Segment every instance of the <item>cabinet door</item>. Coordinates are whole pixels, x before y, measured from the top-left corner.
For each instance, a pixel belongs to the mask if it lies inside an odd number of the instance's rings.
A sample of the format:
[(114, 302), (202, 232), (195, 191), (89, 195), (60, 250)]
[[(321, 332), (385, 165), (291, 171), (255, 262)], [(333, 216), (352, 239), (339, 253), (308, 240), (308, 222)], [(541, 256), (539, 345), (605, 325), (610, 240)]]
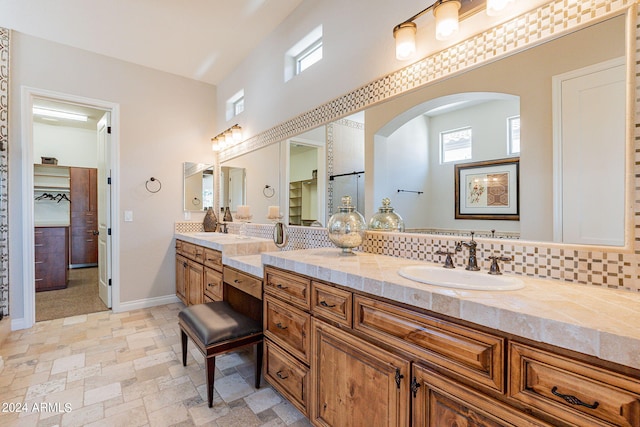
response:
[(188, 261), (188, 271), (187, 275), (188, 281), (187, 285), (188, 305), (199, 304), (203, 303), (204, 299), (204, 269), (203, 265), (192, 261)]
[(499, 427), (512, 426), (527, 427), (541, 426), (549, 427), (549, 424), (544, 423), (517, 411), (504, 403), (491, 398), (419, 365), (413, 365), (412, 370), (411, 388), (413, 397), (412, 408), (412, 427), (444, 427), (448, 426), (465, 427)]
[(188, 262), (186, 258), (180, 255), (176, 255), (176, 266), (175, 270), (176, 276), (176, 294), (182, 302), (186, 305), (188, 304), (187, 299), (187, 290), (186, 286), (187, 284), (187, 280)]
[(313, 318), (312, 337), (313, 344), (311, 413), (310, 418), (314, 425), (342, 427), (347, 426), (388, 427), (409, 425), (409, 375), (410, 361), (378, 348), (341, 330)]

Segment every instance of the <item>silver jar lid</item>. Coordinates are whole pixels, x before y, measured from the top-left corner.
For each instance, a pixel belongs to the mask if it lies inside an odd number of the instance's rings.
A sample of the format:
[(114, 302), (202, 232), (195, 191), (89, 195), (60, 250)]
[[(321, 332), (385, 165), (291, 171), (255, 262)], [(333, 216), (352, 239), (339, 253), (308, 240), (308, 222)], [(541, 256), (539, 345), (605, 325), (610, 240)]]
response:
[(401, 216), (394, 212), (394, 208), (390, 206), (390, 199), (385, 197), (382, 201), (382, 205), (377, 213), (373, 215), (369, 222), (369, 229), (377, 231), (392, 231), (403, 232), (405, 229), (404, 222)]

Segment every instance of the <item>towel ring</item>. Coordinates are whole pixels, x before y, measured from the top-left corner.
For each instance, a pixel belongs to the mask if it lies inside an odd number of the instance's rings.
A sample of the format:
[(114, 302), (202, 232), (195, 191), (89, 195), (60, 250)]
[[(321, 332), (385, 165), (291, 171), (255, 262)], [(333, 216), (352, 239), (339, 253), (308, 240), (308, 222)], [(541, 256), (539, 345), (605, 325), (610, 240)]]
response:
[(269, 185), (265, 185), (264, 189), (263, 190), (263, 195), (268, 198), (270, 198), (274, 196), (275, 194), (275, 189)]
[[(160, 191), (162, 187), (162, 185), (160, 181), (156, 178), (155, 177), (151, 177), (150, 179), (146, 181), (145, 186), (148, 192), (149, 191), (151, 193), (156, 193)], [(157, 183), (157, 189), (153, 190), (150, 187), (150, 182), (153, 183)]]

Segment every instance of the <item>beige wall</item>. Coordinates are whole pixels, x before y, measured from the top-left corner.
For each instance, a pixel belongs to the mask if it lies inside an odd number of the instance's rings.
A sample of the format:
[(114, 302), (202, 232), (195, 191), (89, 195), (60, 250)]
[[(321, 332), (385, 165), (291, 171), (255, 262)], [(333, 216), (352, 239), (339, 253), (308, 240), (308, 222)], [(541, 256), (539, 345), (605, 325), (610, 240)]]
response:
[[(13, 31), (11, 57), (9, 177), (10, 303), (12, 319), (23, 318), (24, 288), (33, 284), (23, 283), (22, 230), (32, 225), (23, 223), (23, 198), (22, 167), (23, 139), (21, 133), (21, 87), (25, 86), (106, 101), (118, 104), (120, 108), (120, 129), (113, 130), (119, 135), (119, 175), (113, 178), (118, 181), (120, 192), (118, 203), (121, 210), (114, 219), (119, 228), (120, 252), (114, 255), (119, 259), (120, 275), (113, 278), (120, 290), (120, 298), (113, 305), (125, 305), (152, 298), (170, 297), (174, 295), (173, 229), (175, 221), (183, 218), (182, 165), (183, 161), (213, 163), (209, 140), (214, 133), (216, 88), (213, 86), (21, 34)], [(152, 175), (162, 182), (162, 190), (154, 195), (146, 191), (145, 183)], [(134, 222), (122, 222), (122, 210), (131, 210), (134, 214)]]

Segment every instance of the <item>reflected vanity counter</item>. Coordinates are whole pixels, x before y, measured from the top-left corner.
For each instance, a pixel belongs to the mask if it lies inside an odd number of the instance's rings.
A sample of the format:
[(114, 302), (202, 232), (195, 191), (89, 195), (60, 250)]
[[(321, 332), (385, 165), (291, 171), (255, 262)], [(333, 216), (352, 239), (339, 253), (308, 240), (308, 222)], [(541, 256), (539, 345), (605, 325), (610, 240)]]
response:
[[(503, 291), (483, 291), (455, 289), (428, 285), (402, 277), (397, 271), (405, 266), (434, 264), (382, 255), (359, 252), (352, 256), (341, 256), (338, 248), (321, 248), (291, 251), (262, 253), (262, 264), (297, 273), (365, 293), (430, 311), (536, 341), (575, 351), (640, 370), (640, 294), (550, 280), (535, 279), (518, 275), (526, 285), (522, 289)], [(484, 270), (476, 273), (480, 275), (488, 273)], [(504, 277), (514, 277), (506, 273)]]

